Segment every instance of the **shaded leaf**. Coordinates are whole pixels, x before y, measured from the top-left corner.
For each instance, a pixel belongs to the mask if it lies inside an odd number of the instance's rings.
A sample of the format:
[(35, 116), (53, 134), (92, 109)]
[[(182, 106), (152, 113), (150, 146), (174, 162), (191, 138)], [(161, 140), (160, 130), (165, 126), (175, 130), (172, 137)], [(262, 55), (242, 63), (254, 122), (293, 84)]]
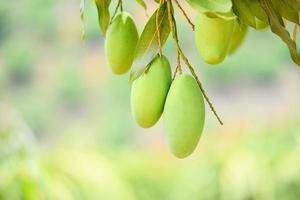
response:
[(300, 1), (298, 0), (284, 0), (290, 7), (294, 9), (298, 12), (300, 12)]
[(98, 16), (99, 24), (102, 34), (105, 35), (107, 29), (109, 24), (110, 20), (109, 6), (111, 2), (111, 0), (95, 0), (96, 6), (97, 6)]
[(272, 0), (272, 2), (274, 6), (281, 16), (288, 20), (293, 22), (297, 24), (299, 24), (299, 16), (297, 11), (293, 8), (288, 5), (284, 0), (280, 1), (276, 0)]
[(156, 26), (156, 13), (158, 12), (158, 26), (160, 33), (161, 43), (163, 46), (169, 36), (170, 30), (168, 18), (167, 5), (165, 1), (154, 13), (150, 18), (145, 26), (140, 38), (138, 42), (135, 54), (135, 59), (132, 70), (130, 76), (130, 81), (132, 81), (139, 77), (145, 70), (150, 62), (156, 56), (159, 51), (159, 45)]
[(270, 25), (271, 26), (271, 30), (276, 34), (285, 42), (288, 47), (292, 58), (295, 63), (300, 67), (300, 55), (297, 51), (297, 47), (296, 43), (292, 40), (289, 33), (286, 29), (283, 22), (282, 18), (276, 9), (275, 9), (273, 4), (268, 0), (260, 0), (260, 3), (262, 7), (266, 12), (268, 16)]
[(256, 29), (259, 29), (263, 27), (268, 23), (268, 19), (266, 14), (259, 4), (258, 5), (254, 2), (256, 1), (242, 0), (233, 0), (233, 10), (235, 14), (239, 17), (242, 22)]
[(259, 0), (246, 0), (248, 5), (249, 5), (250, 9), (252, 14), (260, 20), (267, 23), (268, 21), (268, 17), (266, 13), (262, 7), (261, 6), (259, 2)]
[(193, 8), (201, 12), (217, 12), (226, 13), (230, 11), (232, 7), (232, 3), (231, 0), (186, 0)]

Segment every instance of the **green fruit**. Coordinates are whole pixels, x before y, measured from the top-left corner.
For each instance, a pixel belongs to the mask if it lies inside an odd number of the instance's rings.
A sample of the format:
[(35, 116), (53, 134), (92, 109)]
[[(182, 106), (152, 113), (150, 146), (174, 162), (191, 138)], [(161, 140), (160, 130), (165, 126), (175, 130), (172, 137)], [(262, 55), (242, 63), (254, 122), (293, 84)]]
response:
[(164, 111), (164, 122), (167, 135), (167, 139), (170, 145), (171, 149), (175, 156), (179, 158), (183, 158), (189, 155), (193, 152), (197, 145), (203, 129), (205, 118), (205, 107), (203, 97), (200, 89), (195, 79), (189, 75), (182, 74), (177, 77), (173, 82), (170, 88), (166, 101)]
[(130, 68), (133, 62), (134, 58), (135, 51), (138, 40), (138, 33), (135, 25), (133, 20), (129, 14), (125, 12), (120, 13), (122, 14), (117, 15), (111, 24), (108, 28), (106, 35), (106, 40), (105, 47), (107, 59), (112, 69), (115, 74), (123, 74), (127, 72)]
[(132, 86), (131, 95), (131, 103), (132, 113), (134, 117), (137, 122), (141, 127), (146, 128), (153, 126), (159, 119), (163, 111), (165, 101), (171, 82), (171, 72), (170, 65), (166, 57), (162, 56), (154, 59), (150, 65), (148, 71), (143, 74), (133, 82)]
[(210, 64), (217, 64), (222, 62), (226, 57), (230, 42), (234, 26), (234, 20), (227, 20), (217, 17), (211, 17), (199, 12), (195, 24), (195, 35), (196, 43), (199, 53), (203, 57), (204, 61)]
[(234, 53), (241, 45), (245, 38), (247, 31), (247, 26), (239, 23), (238, 21), (235, 21), (235, 24), (234, 29), (232, 34), (232, 38), (230, 44), (230, 46), (228, 52), (230, 54)]

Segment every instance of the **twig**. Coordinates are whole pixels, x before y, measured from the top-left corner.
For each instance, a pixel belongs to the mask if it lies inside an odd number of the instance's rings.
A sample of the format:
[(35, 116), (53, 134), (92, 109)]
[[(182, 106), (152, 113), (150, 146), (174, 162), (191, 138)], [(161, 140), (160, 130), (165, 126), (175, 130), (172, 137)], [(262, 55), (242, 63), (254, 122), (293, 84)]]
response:
[(177, 74), (178, 70), (178, 64), (175, 69), (174, 76), (173, 74), (172, 82), (174, 80)]
[(123, 12), (123, 4), (122, 0), (119, 0), (120, 7), (120, 11)]
[(174, 0), (177, 6), (181, 11), (188, 22), (191, 26), (193, 31), (195, 30), (195, 26), (192, 22), (183, 8), (178, 1), (179, 0)]
[(194, 69), (189, 62), (187, 58), (184, 54), (179, 44), (178, 38), (176, 34), (176, 22), (173, 14), (171, 10), (172, 6), (171, 0), (168, 0), (167, 4), (168, 8), (168, 15), (170, 26), (172, 32), (173, 38), (175, 42), (177, 49), (180, 54), (181, 57), (189, 69), (194, 78), (195, 78), (198, 85), (204, 97), (210, 108), (214, 114), (221, 125), (223, 125), (223, 123), (219, 116), (218, 115), (214, 107), (206, 93)]
[(297, 39), (298, 25), (296, 23), (294, 26), (292, 38), (292, 39), (295, 43)]
[(180, 74), (182, 73), (182, 71), (180, 59), (180, 51), (177, 51), (177, 65), (176, 69), (177, 67)]
[[(173, 22), (172, 24), (169, 18), (169, 20), (170, 27), (173, 37), (173, 38), (176, 44), (177, 55), (177, 66), (178, 70), (180, 73), (181, 75), (182, 71), (180, 61), (180, 49), (179, 45), (177, 45), (179, 43), (178, 39), (177, 26), (173, 27)], [(173, 16), (171, 8), (172, 8), (172, 7), (171, 1), (168, 1), (167, 4), (168, 13), (168, 17)], [(170, 3), (171, 5), (169, 5)]]
[(159, 24), (159, 14), (162, 3), (163, 0), (160, 0), (159, 6), (156, 12), (156, 29), (158, 41), (159, 49), (159, 55), (161, 58), (162, 54), (162, 49), (161, 38)]
[(111, 24), (117, 13), (119, 8), (121, 5), (121, 0), (119, 0), (114, 12), (113, 16), (111, 17), (110, 24)]
[(172, 80), (174, 80), (177, 74), (178, 71), (180, 75), (181, 74), (182, 74), (181, 64), (180, 59), (180, 53), (178, 50), (177, 55), (177, 63), (176, 67)]
[[(182, 74), (182, 71), (180, 59), (180, 53), (181, 55), (179, 46), (178, 44), (178, 48), (176, 44), (177, 54), (177, 67), (175, 68), (178, 68), (179, 73)], [(178, 34), (177, 27), (175, 24), (174, 28), (174, 32), (177, 44), (178, 42), (179, 44), (178, 38)], [(172, 17), (174, 17), (173, 14)]]

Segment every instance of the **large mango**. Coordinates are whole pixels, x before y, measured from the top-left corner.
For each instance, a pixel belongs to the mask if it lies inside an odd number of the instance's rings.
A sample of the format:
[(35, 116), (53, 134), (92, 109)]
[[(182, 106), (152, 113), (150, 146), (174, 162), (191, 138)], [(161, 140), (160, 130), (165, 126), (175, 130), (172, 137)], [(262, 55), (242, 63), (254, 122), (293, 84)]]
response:
[(241, 45), (245, 38), (247, 31), (247, 26), (243, 24), (241, 24), (237, 21), (235, 21), (235, 24), (234, 29), (232, 35), (232, 37), (228, 51), (229, 54), (231, 54), (235, 52)]
[(153, 126), (159, 119), (163, 111), (165, 101), (171, 82), (171, 70), (170, 65), (166, 57), (162, 56), (154, 59), (150, 65), (148, 71), (143, 74), (133, 82), (132, 86), (131, 95), (131, 103), (132, 113), (134, 117), (137, 122), (141, 127), (146, 128)]
[(116, 74), (123, 74), (127, 72), (130, 68), (133, 62), (134, 58), (135, 51), (138, 40), (138, 34), (137, 29), (133, 20), (129, 14), (125, 12), (121, 12), (123, 13), (117, 15), (111, 24), (108, 28), (106, 35), (106, 40), (105, 45), (106, 55), (108, 62), (111, 67), (112, 71)]
[(195, 26), (195, 37), (197, 48), (201, 57), (203, 58), (206, 63), (213, 64), (217, 64), (222, 62), (225, 58), (227, 54), (232, 34), (234, 26), (234, 20), (226, 20), (219, 17), (211, 16), (201, 13), (199, 13), (196, 19)]
[(166, 101), (164, 109), (164, 121), (167, 137), (168, 142), (174, 155), (179, 158), (183, 158), (189, 155), (193, 152), (197, 145), (203, 129), (205, 118), (205, 107), (203, 97), (200, 89), (195, 79), (189, 75), (182, 74), (175, 78), (170, 88)]

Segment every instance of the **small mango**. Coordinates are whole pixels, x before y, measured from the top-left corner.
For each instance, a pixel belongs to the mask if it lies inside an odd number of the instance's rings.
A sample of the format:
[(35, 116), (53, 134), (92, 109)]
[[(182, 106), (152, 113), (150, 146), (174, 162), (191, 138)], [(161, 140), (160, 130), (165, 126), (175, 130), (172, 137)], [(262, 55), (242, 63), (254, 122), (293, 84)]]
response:
[(127, 72), (130, 68), (133, 62), (134, 58), (135, 51), (138, 40), (138, 34), (137, 29), (133, 20), (129, 13), (123, 12), (117, 15), (109, 26), (106, 35), (105, 49), (108, 62), (112, 70), (116, 74), (123, 74)]
[(241, 45), (245, 38), (248, 28), (246, 25), (242, 24), (241, 24), (236, 20), (235, 19), (234, 31), (233, 29), (232, 37), (228, 51), (228, 54), (233, 54)]
[(193, 152), (197, 145), (203, 129), (205, 118), (205, 107), (203, 97), (200, 89), (196, 81), (192, 76), (184, 74), (177, 76), (171, 85), (166, 101), (164, 109), (164, 123), (166, 131), (167, 137), (168, 142), (174, 155), (179, 158), (183, 158), (188, 156)]
[(214, 16), (209, 16), (203, 13), (199, 13), (196, 19), (195, 24), (195, 35), (196, 45), (200, 55), (206, 63), (211, 64), (218, 64), (222, 62), (225, 58), (227, 54), (234, 26), (234, 20), (226, 20), (222, 18)]
[(131, 107), (132, 113), (136, 121), (140, 126), (144, 128), (148, 128), (154, 125), (159, 119), (162, 113), (166, 97), (172, 80), (171, 75), (171, 70), (169, 62), (165, 56), (160, 57), (158, 56), (151, 62), (149, 67), (147, 71), (145, 72), (132, 83), (131, 96)]

